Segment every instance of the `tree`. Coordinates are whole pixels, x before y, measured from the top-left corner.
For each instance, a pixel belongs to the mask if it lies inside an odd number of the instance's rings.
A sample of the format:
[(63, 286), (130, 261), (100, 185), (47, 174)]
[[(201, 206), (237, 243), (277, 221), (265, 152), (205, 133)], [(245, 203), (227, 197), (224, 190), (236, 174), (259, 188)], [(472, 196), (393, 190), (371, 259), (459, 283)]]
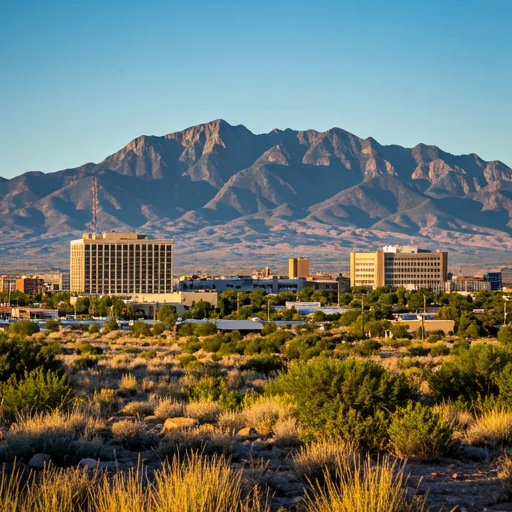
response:
[(215, 310), (214, 306), (210, 303), (206, 301), (200, 300), (191, 307), (187, 313), (189, 318), (198, 319), (206, 319), (211, 317), (211, 315)]
[(503, 345), (508, 346), (512, 346), (512, 327), (508, 325), (504, 325), (499, 329), (497, 337), (498, 337), (498, 341)]
[(25, 320), (23, 321), (19, 321), (14, 323), (10, 325), (9, 330), (11, 333), (18, 334), (28, 336), (40, 331), (39, 325), (31, 321)]
[(164, 305), (159, 308), (157, 315), (157, 319), (162, 322), (170, 326), (174, 326), (176, 322), (177, 316), (176, 307), (168, 305)]
[(76, 300), (75, 306), (75, 310), (76, 314), (80, 315), (84, 315), (89, 313), (90, 301), (91, 300), (87, 297), (78, 297)]

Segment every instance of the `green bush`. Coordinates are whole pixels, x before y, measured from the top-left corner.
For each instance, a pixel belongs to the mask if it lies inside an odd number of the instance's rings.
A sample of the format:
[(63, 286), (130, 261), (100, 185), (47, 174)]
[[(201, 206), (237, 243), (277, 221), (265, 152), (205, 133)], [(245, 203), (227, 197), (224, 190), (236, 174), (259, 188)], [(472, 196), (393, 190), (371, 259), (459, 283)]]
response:
[(60, 325), (58, 321), (56, 320), (47, 320), (45, 323), (45, 325), (46, 329), (52, 332), (58, 332), (59, 330)]
[(165, 332), (166, 328), (165, 324), (161, 323), (157, 323), (159, 324), (155, 324), (152, 329), (153, 333), (153, 335), (158, 336), (162, 335)]
[(107, 334), (110, 332), (117, 330), (119, 330), (119, 326), (115, 319), (111, 319), (113, 320), (106, 321), (103, 325), (103, 331), (106, 335)]
[(151, 336), (151, 329), (149, 325), (144, 322), (140, 321), (141, 322), (134, 322), (131, 328), (131, 330), (132, 336), (137, 337), (146, 337)]
[(444, 420), (441, 412), (435, 410), (431, 407), (417, 403), (409, 402), (405, 408), (398, 409), (394, 414), (389, 429), (390, 444), (395, 454), (399, 457), (409, 459), (417, 459), (425, 461), (435, 460), (446, 453), (453, 433), (452, 427)]
[(430, 354), (435, 357), (448, 355), (450, 352), (450, 347), (444, 342), (440, 341), (436, 343), (431, 347)]
[(57, 371), (61, 369), (61, 362), (56, 357), (62, 350), (61, 346), (56, 343), (48, 344), (20, 338), (14, 338), (10, 339), (0, 339), (0, 381), (5, 381), (12, 375), (20, 378), (26, 373), (38, 368), (45, 370)]
[(240, 369), (243, 371), (246, 370), (251, 370), (267, 375), (274, 371), (280, 370), (283, 366), (281, 359), (279, 357), (272, 355), (260, 355), (249, 359), (242, 364)]
[(454, 400), (461, 399), (471, 402), (480, 396), (496, 395), (500, 392), (497, 381), (498, 377), (508, 363), (512, 361), (512, 354), (504, 348), (488, 344), (478, 343), (469, 348), (461, 347), (452, 350), (451, 359), (443, 364), (436, 372), (432, 372), (429, 377), (430, 387), (434, 395), (439, 399), (445, 400), (450, 399)]
[(378, 354), (382, 346), (380, 343), (372, 339), (367, 339), (369, 340), (364, 340), (354, 347), (353, 351), (358, 354), (362, 356), (368, 356)]
[(23, 320), (24, 321), (19, 321), (12, 323), (9, 327), (9, 332), (20, 335), (27, 336), (31, 335), (40, 331), (39, 325), (35, 322)]
[(414, 357), (425, 356), (429, 354), (431, 349), (420, 344), (415, 344), (417, 345), (412, 345), (408, 348), (407, 352), (409, 356)]
[(263, 336), (266, 336), (271, 334), (277, 331), (278, 328), (276, 324), (271, 322), (270, 322), (266, 324), (265, 324), (261, 332), (262, 337)]
[(89, 325), (88, 330), (89, 334), (92, 334), (99, 333), (101, 328), (99, 323), (94, 323)]
[(295, 405), (303, 428), (303, 438), (313, 439), (328, 435), (341, 436), (346, 439), (370, 447), (380, 446), (385, 439), (388, 412), (403, 404), (411, 393), (403, 377), (392, 374), (376, 364), (351, 358), (344, 361), (320, 357), (306, 363), (292, 363), (287, 373), (280, 373), (278, 377), (267, 385), (267, 392), (283, 395)]
[(189, 366), (188, 365), (193, 362), (198, 360), (197, 359), (194, 355), (190, 354), (183, 354), (179, 356), (178, 355), (177, 360), (179, 365), (183, 367)]
[(213, 401), (218, 402), (224, 409), (236, 409), (240, 404), (243, 397), (238, 391), (229, 389), (225, 379), (219, 376), (210, 376), (206, 377), (203, 377), (198, 381), (196, 385), (191, 387), (188, 391), (189, 400), (203, 402), (209, 402)]
[(82, 354), (99, 355), (103, 353), (103, 349), (100, 347), (91, 344), (86, 342), (85, 342), (78, 344), (78, 348), (77, 350), (78, 354)]
[(2, 409), (4, 414), (11, 416), (23, 410), (40, 411), (66, 406), (70, 404), (72, 397), (72, 390), (68, 376), (38, 368), (30, 372), (26, 372), (21, 380), (13, 374), (7, 381), (0, 386), (0, 392), (2, 399)]
[(512, 327), (508, 325), (504, 325), (499, 329), (497, 337), (499, 342), (504, 345), (507, 346), (512, 346)]
[(77, 369), (82, 370), (88, 369), (92, 368), (96, 366), (99, 360), (95, 357), (88, 356), (84, 356), (77, 359), (74, 364)]

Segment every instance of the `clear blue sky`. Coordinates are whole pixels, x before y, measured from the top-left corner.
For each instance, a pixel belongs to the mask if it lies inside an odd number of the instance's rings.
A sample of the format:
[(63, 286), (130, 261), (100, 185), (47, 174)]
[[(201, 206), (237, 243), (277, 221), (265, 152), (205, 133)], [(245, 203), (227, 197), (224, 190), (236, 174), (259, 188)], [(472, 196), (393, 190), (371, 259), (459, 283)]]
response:
[(394, 0), (338, 1), (308, 0), (166, 1), (94, 0), (42, 1), (6, 0), (0, 6), (0, 176), (9, 177), (31, 170), (53, 171), (101, 160), (141, 134), (161, 135), (221, 117), (232, 124), (243, 124), (256, 133), (278, 128), (326, 130), (336, 125), (363, 137), (372, 136), (381, 142), (412, 146), (419, 142), (435, 144), (452, 153), (476, 152), (486, 160), (500, 159), (512, 167), (512, 29), (512, 0)]

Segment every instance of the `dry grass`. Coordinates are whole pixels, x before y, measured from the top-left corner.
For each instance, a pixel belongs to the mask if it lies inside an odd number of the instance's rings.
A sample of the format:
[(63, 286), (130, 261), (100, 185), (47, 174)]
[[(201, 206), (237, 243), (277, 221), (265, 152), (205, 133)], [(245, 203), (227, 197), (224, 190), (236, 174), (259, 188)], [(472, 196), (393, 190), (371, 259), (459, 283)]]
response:
[(221, 413), (221, 408), (218, 403), (211, 401), (197, 401), (186, 404), (185, 409), (185, 416), (196, 419), (201, 423), (212, 423), (216, 422), (218, 418)]
[(92, 401), (96, 409), (101, 416), (108, 417), (114, 414), (118, 411), (120, 405), (120, 401), (117, 395), (117, 391), (113, 389), (103, 388), (98, 391), (95, 390)]
[(108, 475), (77, 468), (67, 469), (47, 468), (38, 474), (31, 472), (25, 474), (17, 468), (8, 473), (3, 467), (0, 480), (0, 510), (7, 512), (134, 512), (138, 511), (153, 512), (251, 512), (269, 512), (268, 506), (260, 501), (259, 493), (253, 488), (248, 494), (243, 491), (241, 470), (232, 470), (223, 457), (211, 457), (207, 459), (198, 454), (191, 454), (182, 460), (175, 458), (156, 472), (153, 484), (148, 481), (144, 469), (140, 467), (109, 477)]
[(245, 426), (245, 421), (244, 417), (242, 413), (238, 411), (233, 411), (229, 410), (222, 413), (219, 417), (217, 422), (217, 426), (221, 429), (234, 435)]
[(311, 481), (320, 480), (324, 478), (326, 472), (332, 476), (334, 476), (338, 468), (347, 466), (353, 463), (356, 452), (354, 448), (349, 444), (340, 440), (322, 440), (301, 447), (292, 457), (292, 468), (299, 478), (305, 481)]
[(122, 411), (126, 414), (136, 416), (143, 416), (152, 415), (154, 411), (154, 404), (150, 401), (133, 401), (128, 403), (123, 407)]
[(173, 399), (167, 398), (163, 398), (158, 400), (155, 406), (154, 410), (154, 414), (158, 419), (164, 420), (170, 418), (183, 416), (185, 413), (185, 405), (181, 402)]
[(287, 406), (281, 403), (274, 398), (260, 398), (243, 410), (246, 426), (252, 427), (260, 434), (264, 436), (271, 435), (278, 420), (288, 418), (293, 415), (293, 411)]
[(506, 445), (512, 443), (512, 412), (496, 405), (495, 407), (483, 412), (475, 417), (475, 421), (468, 429), (465, 435), (466, 441), (471, 444), (478, 445), (486, 445), (494, 447), (502, 445)]
[(138, 389), (138, 385), (136, 377), (132, 373), (128, 373), (122, 375), (119, 386), (119, 391), (123, 393), (128, 395), (132, 395), (136, 394)]
[(415, 496), (411, 502), (407, 499), (407, 486), (408, 478), (405, 474), (405, 464), (400, 464), (386, 456), (373, 465), (369, 457), (354, 456), (351, 464), (338, 463), (335, 478), (329, 472), (325, 472), (325, 485), (318, 483), (306, 494), (304, 510), (310, 512), (420, 512), (426, 509), (425, 499)]

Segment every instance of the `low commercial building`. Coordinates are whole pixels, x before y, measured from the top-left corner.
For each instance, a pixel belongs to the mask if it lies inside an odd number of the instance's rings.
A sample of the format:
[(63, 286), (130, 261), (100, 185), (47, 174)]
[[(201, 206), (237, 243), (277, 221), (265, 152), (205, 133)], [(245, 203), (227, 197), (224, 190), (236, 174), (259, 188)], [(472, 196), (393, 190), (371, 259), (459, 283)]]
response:
[(444, 290), (444, 284), (447, 280), (448, 253), (439, 251), (433, 252), (410, 246), (386, 246), (381, 250), (374, 252), (350, 252), (350, 282), (352, 287), (361, 287), (374, 288), (385, 286), (404, 287), (412, 290), (421, 289)]
[(462, 277), (458, 277), (446, 282), (444, 291), (447, 293), (474, 293), (480, 291), (487, 291), (491, 290), (491, 283), (482, 279)]
[(416, 319), (407, 319), (391, 320), (391, 323), (396, 324), (407, 325), (408, 332), (412, 333), (417, 332), (423, 325), (426, 333), (433, 332), (439, 330), (443, 331), (445, 335), (453, 334), (455, 326), (455, 322), (452, 320), (440, 320), (430, 319), (422, 320), (420, 315), (416, 315)]
[(242, 335), (261, 332), (263, 328), (263, 323), (258, 320), (202, 320), (188, 319), (178, 324), (179, 325), (194, 323), (192, 324), (214, 323), (219, 331), (226, 332), (239, 331)]
[(11, 314), (12, 318), (24, 319), (35, 320), (58, 320), (58, 310), (56, 309), (39, 308), (21, 307), (15, 307), (11, 309)]
[(277, 276), (273, 276), (268, 278), (254, 278), (251, 276), (235, 276), (223, 277), (202, 278), (192, 279), (184, 278), (179, 280), (177, 287), (178, 292), (195, 291), (205, 291), (209, 290), (221, 293), (228, 290), (232, 290), (238, 292), (251, 292), (257, 290), (262, 290), (268, 293), (276, 294), (282, 291), (290, 291), (297, 293), (303, 289), (306, 285), (306, 278), (282, 278)]

